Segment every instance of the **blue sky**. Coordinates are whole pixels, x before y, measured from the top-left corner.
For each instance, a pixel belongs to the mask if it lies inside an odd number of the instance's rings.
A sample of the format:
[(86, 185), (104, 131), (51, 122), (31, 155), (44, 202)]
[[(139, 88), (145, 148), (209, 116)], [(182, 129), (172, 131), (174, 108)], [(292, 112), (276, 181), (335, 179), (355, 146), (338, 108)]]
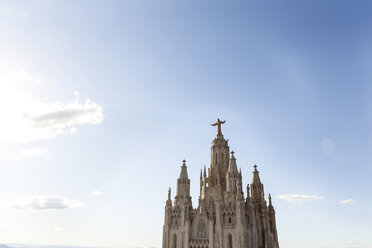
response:
[(266, 194), (271, 193), (277, 213), (278, 234), (281, 247), (372, 247), (371, 183), (372, 114), (371, 98), (372, 90), (372, 22), (370, 1), (142, 1), (4, 1), (0, 2), (0, 161), (0, 243), (121, 247), (160, 247), (165, 202), (169, 185), (174, 189), (183, 158), (187, 160), (194, 206), (197, 202), (199, 169), (210, 163), (210, 144), (217, 131), (209, 125), (218, 118), (227, 120), (222, 130), (236, 156), (238, 165), (242, 168), (244, 185), (251, 182), (252, 165), (258, 164)]

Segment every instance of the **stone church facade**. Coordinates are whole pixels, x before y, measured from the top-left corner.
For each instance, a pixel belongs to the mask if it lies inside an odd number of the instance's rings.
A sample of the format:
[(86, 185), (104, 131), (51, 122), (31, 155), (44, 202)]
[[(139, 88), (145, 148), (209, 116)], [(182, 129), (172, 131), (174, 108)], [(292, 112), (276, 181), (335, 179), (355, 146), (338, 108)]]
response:
[(171, 198), (171, 190), (169, 190), (165, 208), (165, 217), (163, 229), (163, 248), (279, 248), (274, 208), (272, 204), (270, 194), (268, 198), (269, 204), (265, 201), (264, 190), (256, 164), (254, 167), (252, 183), (247, 185), (247, 196), (245, 197), (242, 188), (242, 174), (240, 169), (238, 170), (234, 152), (230, 152), (228, 141), (223, 138), (220, 125), (224, 123), (219, 120), (213, 125), (218, 127), (217, 137), (212, 141), (211, 154), (211, 167), (200, 172), (200, 193), (197, 209), (193, 208), (190, 193), (190, 182), (187, 171), (186, 160), (182, 163), (180, 176), (177, 180), (177, 190), (173, 202)]

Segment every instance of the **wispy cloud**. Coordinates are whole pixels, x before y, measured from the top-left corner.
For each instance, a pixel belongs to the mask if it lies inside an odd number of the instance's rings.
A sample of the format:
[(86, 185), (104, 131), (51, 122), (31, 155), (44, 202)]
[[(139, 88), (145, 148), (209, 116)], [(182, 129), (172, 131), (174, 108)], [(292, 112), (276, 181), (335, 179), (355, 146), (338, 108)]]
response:
[(16, 209), (23, 209), (32, 211), (49, 210), (58, 210), (72, 208), (77, 208), (82, 207), (85, 205), (83, 202), (68, 198), (59, 196), (34, 196), (26, 199), (22, 199), (8, 205), (13, 208)]
[(346, 205), (355, 204), (355, 200), (350, 198), (350, 199), (341, 200), (340, 203), (344, 205)]
[(70, 134), (75, 134), (77, 132), (77, 128), (75, 127), (71, 127), (69, 131), (70, 131)]
[(42, 81), (40, 76), (36, 76), (32, 75), (24, 70), (23, 69), (19, 69), (18, 73), (16, 75), (16, 79), (17, 77), (20, 81), (21, 80), (29, 81), (36, 84), (42, 84)]
[(93, 196), (102, 196), (103, 194), (103, 192), (99, 190), (94, 190), (96, 191), (92, 191), (91, 194)]
[(23, 87), (17, 87), (20, 80), (28, 80), (37, 83), (41, 83), (41, 77), (35, 77), (21, 69), (16, 77), (9, 75), (0, 74), (0, 109), (2, 120), (0, 123), (0, 140), (4, 142), (17, 143), (24, 143), (42, 139), (49, 139), (58, 136), (59, 134), (66, 133), (74, 134), (77, 130), (76, 126), (84, 124), (97, 124), (101, 123), (104, 117), (103, 112), (103, 107), (89, 99), (81, 101), (78, 93), (74, 91), (74, 96), (72, 100), (66, 102), (56, 101), (43, 101), (34, 98), (30, 92), (23, 92)]
[(30, 16), (31, 14), (31, 10), (29, 9), (23, 9), (19, 10), (18, 8), (18, 10), (11, 8), (6, 8), (5, 10), (8, 15), (18, 17), (26, 18)]
[(315, 200), (319, 200), (325, 198), (320, 196), (314, 195), (303, 195), (291, 194), (287, 194), (285, 195), (277, 195), (277, 198), (285, 200), (289, 202), (302, 202)]
[(24, 149), (19, 151), (18, 153), (18, 157), (22, 158), (25, 157), (35, 157), (40, 156), (47, 153), (47, 150), (45, 149), (36, 148), (32, 149)]
[(63, 230), (61, 228), (57, 227), (47, 227), (46, 230), (48, 231), (52, 231), (53, 232)]
[(28, 9), (26, 10), (22, 10), (18, 12), (21, 16), (25, 18), (30, 16), (31, 11)]

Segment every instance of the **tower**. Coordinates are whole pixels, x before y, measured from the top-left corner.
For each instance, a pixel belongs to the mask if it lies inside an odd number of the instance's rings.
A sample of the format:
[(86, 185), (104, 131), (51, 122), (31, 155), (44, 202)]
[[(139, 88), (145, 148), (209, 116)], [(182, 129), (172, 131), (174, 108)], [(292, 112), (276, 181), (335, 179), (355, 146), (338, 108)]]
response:
[(228, 140), (225, 140), (220, 127), (226, 122), (218, 120), (211, 126), (217, 126), (217, 137), (212, 141), (211, 152), (211, 161), (209, 169), (205, 167), (200, 172), (200, 193), (197, 208), (193, 208), (190, 193), (190, 182), (187, 171), (186, 160), (182, 162), (180, 175), (177, 181), (177, 189), (173, 203), (171, 197), (171, 188), (168, 192), (168, 199), (166, 203), (163, 231), (163, 248), (279, 248), (276, 225), (275, 212), (270, 194), (268, 205), (265, 199), (264, 190), (256, 165), (254, 166), (252, 183), (247, 186), (247, 196), (244, 197), (241, 169), (238, 169), (235, 153), (230, 151)]

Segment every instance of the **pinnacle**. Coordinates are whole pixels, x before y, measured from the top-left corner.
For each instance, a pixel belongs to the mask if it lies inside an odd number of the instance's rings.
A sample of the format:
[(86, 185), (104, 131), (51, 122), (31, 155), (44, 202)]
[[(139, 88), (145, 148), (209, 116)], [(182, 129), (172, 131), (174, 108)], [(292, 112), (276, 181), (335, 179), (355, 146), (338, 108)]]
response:
[(188, 175), (187, 171), (186, 160), (181, 161), (183, 162), (182, 166), (181, 167), (180, 179), (188, 179)]
[(232, 151), (232, 155), (229, 163), (228, 172), (233, 173), (234, 175), (238, 174), (237, 166), (236, 164), (236, 160), (233, 154), (234, 154)]
[(254, 184), (258, 183), (256, 184), (261, 184), (260, 178), (259, 175), (259, 171), (257, 169), (257, 165), (254, 165), (253, 178), (253, 179), (252, 183)]

